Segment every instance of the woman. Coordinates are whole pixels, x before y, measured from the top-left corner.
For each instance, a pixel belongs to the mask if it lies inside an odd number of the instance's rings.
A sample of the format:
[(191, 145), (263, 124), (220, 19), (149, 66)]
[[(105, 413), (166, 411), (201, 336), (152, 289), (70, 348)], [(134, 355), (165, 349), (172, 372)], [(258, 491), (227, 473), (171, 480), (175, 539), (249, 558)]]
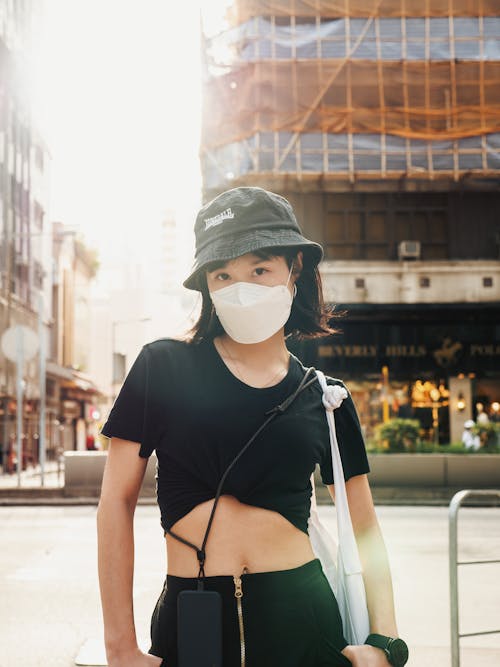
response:
[[(328, 323), (332, 316), (323, 303), (318, 265), (323, 255), (321, 246), (304, 237), (287, 199), (257, 187), (238, 187), (223, 193), (200, 209), (195, 223), (196, 245), (195, 265), (184, 286), (201, 292), (203, 301), (199, 320), (184, 339), (163, 338), (144, 345), (127, 376), (101, 433), (111, 438), (98, 510), (98, 562), (107, 656), (110, 667), (177, 666), (177, 597), (181, 590), (195, 590), (199, 582), (222, 596), (223, 667), (331, 667), (346, 665), (357, 667), (402, 667), (407, 659), (396, 650), (406, 646), (397, 633), (390, 570), (367, 479), (368, 462), (356, 411), (350, 395), (335, 412), (350, 511), (364, 569), (371, 633), (366, 644), (353, 646), (346, 642), (336, 601), (306, 532), (311, 496), (310, 476), (318, 463), (322, 479), (335, 499), (328, 429), (318, 381), (310, 383), (293, 400), (287, 410), (270, 422), (230, 469), (216, 504), (214, 494), (225, 471), (272, 409), (296, 391), (307, 371), (285, 345), (289, 333), (306, 339), (334, 334)], [(133, 617), (132, 592), (133, 566), (133, 516), (148, 457), (155, 448), (158, 460), (157, 493), (167, 550), (167, 574), (151, 618), (151, 649), (144, 655), (137, 646)], [(328, 384), (344, 384), (339, 380), (327, 378)]]

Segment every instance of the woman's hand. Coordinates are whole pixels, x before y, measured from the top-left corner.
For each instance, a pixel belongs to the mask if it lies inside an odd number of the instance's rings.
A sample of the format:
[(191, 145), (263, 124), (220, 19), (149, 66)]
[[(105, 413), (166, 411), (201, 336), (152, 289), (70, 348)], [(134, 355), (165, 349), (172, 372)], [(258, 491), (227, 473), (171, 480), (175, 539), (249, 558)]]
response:
[(364, 645), (348, 645), (340, 652), (349, 659), (354, 667), (391, 667), (384, 650), (370, 645), (362, 644)]
[(138, 647), (136, 650), (132, 652), (123, 654), (119, 656), (108, 657), (108, 667), (159, 667), (163, 660), (163, 658), (147, 653), (143, 653)]

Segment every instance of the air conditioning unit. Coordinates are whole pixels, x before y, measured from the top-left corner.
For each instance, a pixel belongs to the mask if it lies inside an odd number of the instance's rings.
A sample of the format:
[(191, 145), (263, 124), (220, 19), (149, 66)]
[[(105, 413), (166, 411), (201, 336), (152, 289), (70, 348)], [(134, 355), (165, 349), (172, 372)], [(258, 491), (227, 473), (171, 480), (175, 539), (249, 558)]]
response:
[(421, 251), (421, 245), (420, 241), (414, 241), (406, 240), (399, 243), (398, 248), (398, 256), (400, 260), (409, 259), (420, 259)]

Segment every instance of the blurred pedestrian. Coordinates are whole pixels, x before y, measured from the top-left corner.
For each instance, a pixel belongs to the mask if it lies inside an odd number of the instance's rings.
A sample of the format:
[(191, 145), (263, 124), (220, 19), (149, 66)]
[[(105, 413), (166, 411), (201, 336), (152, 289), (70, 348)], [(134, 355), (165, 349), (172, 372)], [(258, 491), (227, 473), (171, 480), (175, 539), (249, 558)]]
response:
[(87, 451), (92, 451), (96, 450), (95, 442), (95, 438), (93, 434), (92, 433), (88, 433), (86, 439), (86, 447)]
[(478, 425), (481, 424), (485, 425), (489, 423), (489, 418), (487, 413), (485, 412), (483, 403), (477, 403), (476, 406), (477, 410), (477, 414), (476, 419)]
[(467, 450), (477, 451), (480, 447), (480, 439), (479, 435), (473, 433), (472, 429), (475, 425), (475, 422), (471, 419), (464, 422), (464, 429), (462, 435), (462, 442)]

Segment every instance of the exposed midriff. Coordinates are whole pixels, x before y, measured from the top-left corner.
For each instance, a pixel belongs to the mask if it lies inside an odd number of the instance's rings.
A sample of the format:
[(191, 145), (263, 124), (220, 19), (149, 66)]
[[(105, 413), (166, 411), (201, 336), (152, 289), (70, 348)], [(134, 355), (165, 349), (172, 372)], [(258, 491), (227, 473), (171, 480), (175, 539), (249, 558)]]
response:
[[(297, 567), (315, 558), (308, 535), (299, 529), (278, 512), (246, 504), (230, 495), (221, 495), (217, 504), (206, 547), (205, 576), (224, 575), (239, 575), (245, 566), (251, 572), (259, 572), (288, 569)], [(194, 577), (198, 575), (199, 566), (195, 550), (168, 534), (165, 535), (167, 550), (167, 573), (173, 575), (187, 577)], [(212, 499), (198, 505), (173, 525), (171, 530), (201, 548), (213, 504)]]

